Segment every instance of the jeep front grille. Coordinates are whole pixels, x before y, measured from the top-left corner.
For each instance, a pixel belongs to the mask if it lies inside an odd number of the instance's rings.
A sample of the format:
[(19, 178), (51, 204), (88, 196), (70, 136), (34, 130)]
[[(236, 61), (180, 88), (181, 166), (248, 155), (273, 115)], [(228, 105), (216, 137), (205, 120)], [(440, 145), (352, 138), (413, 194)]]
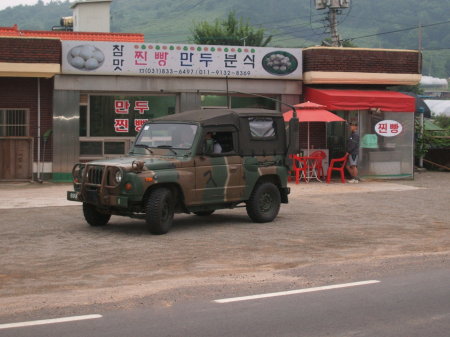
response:
[(120, 186), (120, 181), (122, 180), (117, 181), (115, 177), (119, 176), (123, 177), (123, 170), (121, 167), (113, 166), (105, 166), (101, 165), (85, 164), (80, 163), (75, 165), (72, 171), (73, 179), (75, 186), (80, 186), (81, 190), (87, 187), (97, 189), (101, 189), (105, 188), (110, 189), (114, 189)]
[(90, 184), (101, 185), (104, 171), (104, 167), (102, 166), (87, 166), (86, 182)]

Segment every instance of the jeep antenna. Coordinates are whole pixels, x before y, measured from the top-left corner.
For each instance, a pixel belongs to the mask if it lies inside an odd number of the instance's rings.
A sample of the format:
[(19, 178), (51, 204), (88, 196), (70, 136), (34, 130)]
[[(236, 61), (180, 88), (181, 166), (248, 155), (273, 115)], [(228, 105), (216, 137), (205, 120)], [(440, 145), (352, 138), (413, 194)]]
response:
[(226, 84), (227, 100), (227, 106), (229, 110), (231, 107), (231, 100), (229, 94), (229, 87), (228, 76), (226, 76)]

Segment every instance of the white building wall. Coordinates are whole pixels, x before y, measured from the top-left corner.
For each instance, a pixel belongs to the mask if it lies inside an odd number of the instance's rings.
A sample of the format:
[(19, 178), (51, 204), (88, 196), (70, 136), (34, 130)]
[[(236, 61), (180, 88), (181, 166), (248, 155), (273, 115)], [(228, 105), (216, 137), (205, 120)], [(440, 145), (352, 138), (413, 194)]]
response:
[(113, 0), (99, 0), (97, 1), (89, 1), (77, 2), (72, 6), (73, 10), (74, 26), (73, 28), (75, 32), (110, 32), (110, 5)]

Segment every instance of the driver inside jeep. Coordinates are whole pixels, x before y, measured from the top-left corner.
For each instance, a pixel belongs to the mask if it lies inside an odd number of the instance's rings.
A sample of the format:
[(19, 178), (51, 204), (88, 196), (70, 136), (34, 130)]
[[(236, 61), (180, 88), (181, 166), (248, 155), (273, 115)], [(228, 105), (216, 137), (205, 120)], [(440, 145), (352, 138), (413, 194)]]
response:
[(212, 132), (207, 132), (205, 136), (206, 146), (206, 152), (209, 153), (220, 153), (222, 152), (222, 148), (218, 141), (214, 138), (214, 136)]

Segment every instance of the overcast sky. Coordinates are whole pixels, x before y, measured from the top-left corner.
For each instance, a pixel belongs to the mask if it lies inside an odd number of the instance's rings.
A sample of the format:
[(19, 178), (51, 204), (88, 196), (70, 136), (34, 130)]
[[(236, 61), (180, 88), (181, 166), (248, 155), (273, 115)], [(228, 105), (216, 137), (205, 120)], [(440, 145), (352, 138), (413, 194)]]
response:
[[(0, 10), (2, 10), (8, 7), (12, 7), (20, 5), (33, 5), (37, 3), (39, 1), (37, 0), (0, 0)], [(51, 1), (49, 0), (43, 0), (45, 2), (43, 3), (47, 3)]]

